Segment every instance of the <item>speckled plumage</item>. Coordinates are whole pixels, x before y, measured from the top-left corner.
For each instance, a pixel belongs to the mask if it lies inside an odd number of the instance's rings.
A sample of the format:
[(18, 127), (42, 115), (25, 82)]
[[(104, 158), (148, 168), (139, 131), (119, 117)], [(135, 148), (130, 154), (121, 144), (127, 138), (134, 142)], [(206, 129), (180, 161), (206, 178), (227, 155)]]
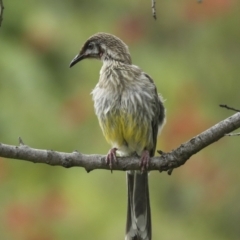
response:
[(136, 152), (140, 157), (143, 150), (146, 149), (150, 151), (152, 156), (154, 154), (156, 143), (156, 139), (158, 131), (158, 126), (162, 124), (164, 111), (162, 106), (161, 99), (157, 94), (155, 85), (148, 75), (143, 72), (137, 66), (125, 64), (124, 63), (112, 60), (114, 61), (105, 61), (101, 70), (99, 82), (92, 92), (94, 103), (95, 111), (98, 117), (100, 125), (107, 140), (112, 146), (118, 148), (121, 155), (130, 155)]
[[(112, 146), (114, 150), (111, 154), (117, 149), (120, 155), (125, 156), (137, 155), (148, 158), (154, 155), (157, 139), (157, 134), (164, 124), (165, 118), (165, 111), (162, 98), (157, 92), (156, 87), (152, 79), (138, 67), (132, 64), (131, 57), (127, 45), (121, 40), (115, 36), (105, 33), (97, 33), (88, 39), (83, 46), (80, 52), (73, 60), (69, 66), (72, 66), (83, 59), (88, 58), (100, 59), (103, 63), (100, 73), (99, 81), (92, 92), (95, 111), (105, 138)], [(128, 191), (128, 205), (127, 222), (125, 240), (151, 240), (151, 218), (149, 197), (148, 184), (148, 172), (132, 171), (127, 173)]]

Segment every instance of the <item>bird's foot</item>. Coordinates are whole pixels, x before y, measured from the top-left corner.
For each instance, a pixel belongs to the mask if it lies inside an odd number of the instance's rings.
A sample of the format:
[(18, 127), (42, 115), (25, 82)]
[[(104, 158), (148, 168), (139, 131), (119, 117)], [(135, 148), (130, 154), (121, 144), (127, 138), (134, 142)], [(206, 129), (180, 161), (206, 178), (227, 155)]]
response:
[(114, 148), (110, 149), (106, 157), (106, 164), (109, 165), (111, 171), (112, 173), (112, 168), (113, 162), (117, 162), (116, 154), (117, 148)]
[(147, 170), (149, 165), (150, 159), (150, 155), (148, 150), (144, 150), (141, 155), (140, 166), (141, 172), (143, 172)]

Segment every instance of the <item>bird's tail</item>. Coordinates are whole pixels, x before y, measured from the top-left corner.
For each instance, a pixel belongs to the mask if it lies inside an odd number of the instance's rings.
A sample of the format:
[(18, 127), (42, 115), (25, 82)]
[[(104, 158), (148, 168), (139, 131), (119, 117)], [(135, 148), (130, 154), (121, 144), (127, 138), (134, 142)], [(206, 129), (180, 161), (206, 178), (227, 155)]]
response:
[(148, 173), (146, 172), (142, 173), (138, 171), (127, 172), (128, 199), (127, 218), (125, 240), (151, 240), (151, 219), (150, 202), (149, 198), (148, 179)]

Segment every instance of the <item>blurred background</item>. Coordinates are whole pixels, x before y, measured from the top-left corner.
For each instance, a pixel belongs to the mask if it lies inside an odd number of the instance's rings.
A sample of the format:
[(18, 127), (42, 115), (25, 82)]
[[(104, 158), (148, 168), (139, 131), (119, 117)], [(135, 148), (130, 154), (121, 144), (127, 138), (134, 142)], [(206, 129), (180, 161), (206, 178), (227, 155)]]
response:
[[(138, 65), (154, 79), (159, 91), (164, 96), (167, 110), (167, 122), (158, 140), (158, 149), (168, 151), (234, 113), (218, 106), (222, 103), (240, 109), (240, 27), (239, 0), (206, 0), (200, 5), (196, 0), (166, 1), (157, 0), (157, 22), (153, 19), (151, 11), (151, 0), (129, 0), (114, 1), (104, 0), (60, 0), (40, 0), (5, 1), (4, 17), (0, 33), (0, 142), (17, 146), (19, 135), (28, 146), (36, 148), (70, 152), (76, 149), (85, 154), (106, 154), (110, 146), (106, 143), (94, 114), (93, 105), (90, 93), (98, 81), (101, 62), (86, 60), (69, 70), (69, 64), (87, 38), (98, 31), (108, 32), (116, 35), (129, 45), (134, 64)], [(46, 240), (89, 239), (120, 240), (124, 239), (126, 215), (126, 192), (125, 173), (96, 170), (88, 174), (81, 168), (66, 169), (16, 160), (0, 158), (0, 240)], [(236, 137), (227, 137), (196, 154), (183, 166), (173, 171), (172, 177), (164, 173), (152, 172), (150, 176), (150, 188), (153, 229), (153, 239), (174, 240), (201, 239), (220, 240), (240, 240), (240, 234), (240, 160), (240, 139)]]

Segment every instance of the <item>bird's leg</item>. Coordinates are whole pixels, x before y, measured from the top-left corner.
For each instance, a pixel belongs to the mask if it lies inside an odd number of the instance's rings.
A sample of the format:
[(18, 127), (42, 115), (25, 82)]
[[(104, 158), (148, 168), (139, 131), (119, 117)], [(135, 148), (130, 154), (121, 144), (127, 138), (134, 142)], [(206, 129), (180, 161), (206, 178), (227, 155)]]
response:
[(144, 150), (141, 155), (140, 166), (141, 172), (143, 172), (147, 170), (149, 165), (150, 159), (150, 154), (148, 150)]
[(111, 170), (112, 173), (112, 166), (113, 162), (117, 162), (116, 154), (117, 148), (113, 148), (111, 149), (110, 149), (106, 157), (106, 164), (109, 165), (109, 166)]

